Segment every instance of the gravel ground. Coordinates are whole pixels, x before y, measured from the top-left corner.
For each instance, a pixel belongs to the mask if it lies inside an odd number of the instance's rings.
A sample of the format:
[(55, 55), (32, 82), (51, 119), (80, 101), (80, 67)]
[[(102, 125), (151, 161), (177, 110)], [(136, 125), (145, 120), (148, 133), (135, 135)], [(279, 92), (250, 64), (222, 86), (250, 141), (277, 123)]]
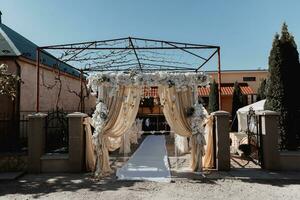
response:
[(175, 179), (170, 183), (142, 182), (118, 181), (113, 178), (109, 178), (101, 181), (92, 180), (89, 175), (83, 174), (66, 174), (60, 175), (45, 174), (41, 175), (26, 175), (16, 181), (12, 181), (0, 182), (0, 199), (54, 199), (58, 200), (63, 199), (107, 199), (112, 200), (161, 199), (165, 200), (172, 199), (227, 199), (253, 199), (257, 200), (262, 199), (300, 199), (300, 181), (294, 180), (258, 180), (244, 179), (240, 180), (230, 179), (208, 179), (204, 178), (198, 179)]
[[(103, 180), (93, 180), (89, 174), (52, 174), (26, 175), (15, 181), (0, 181), (0, 199), (53, 199), (57, 200), (64, 199), (103, 199), (112, 200), (161, 199), (166, 200), (203, 199), (207, 200), (216, 199), (241, 199), (245, 200), (252, 199), (256, 200), (281, 199), (300, 199), (300, 173), (297, 172), (293, 173), (282, 174), (274, 172), (270, 172), (254, 169), (257, 168), (252, 162), (244, 167), (253, 169), (243, 169), (239, 171), (232, 171), (224, 173), (211, 171), (205, 172), (203, 176), (194, 173), (184, 172), (189, 165), (189, 154), (183, 155), (178, 157), (174, 157), (174, 147), (171, 141), (166, 145), (169, 152), (169, 159), (172, 172), (173, 181), (169, 183), (123, 181), (117, 181), (114, 177), (110, 177)], [(115, 169), (122, 166), (128, 157), (125, 158), (116, 151), (111, 155), (112, 167)], [(236, 156), (231, 161), (231, 168), (239, 168), (247, 163)], [(132, 147), (133, 153), (138, 145)]]

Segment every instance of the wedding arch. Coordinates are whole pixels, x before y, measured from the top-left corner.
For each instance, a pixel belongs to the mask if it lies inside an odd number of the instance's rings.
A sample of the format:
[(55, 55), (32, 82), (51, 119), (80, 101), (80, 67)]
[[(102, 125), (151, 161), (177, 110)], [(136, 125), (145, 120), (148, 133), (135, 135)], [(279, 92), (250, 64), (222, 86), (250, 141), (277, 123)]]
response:
[[(97, 97), (97, 105), (91, 121), (95, 128), (90, 142), (93, 150), (88, 157), (94, 166), (95, 176), (104, 175), (111, 172), (109, 161), (109, 152), (119, 148), (121, 144), (120, 138), (133, 124), (137, 114), (142, 93), (144, 87), (158, 87), (158, 93), (166, 120), (176, 134), (190, 138), (191, 144), (191, 166), (194, 171), (202, 170), (202, 164), (207, 165), (211, 164), (212, 159), (210, 153), (205, 153), (205, 145), (208, 146), (205, 136), (205, 124), (211, 125), (211, 119), (204, 108), (198, 101), (198, 87), (208, 85), (209, 79), (205, 73), (199, 71), (217, 54), (218, 58), (219, 83), (221, 83), (220, 68), (220, 46), (184, 43), (128, 37), (124, 38), (109, 40), (67, 44), (41, 47), (37, 49), (37, 112), (39, 108), (39, 68), (43, 59), (54, 55), (60, 61), (53, 64), (58, 65), (63, 62), (76, 67), (80, 73), (80, 77), (88, 76), (88, 86)], [(208, 50), (203, 57), (198, 51), (202, 52)], [(177, 56), (179, 51), (181, 55)]]

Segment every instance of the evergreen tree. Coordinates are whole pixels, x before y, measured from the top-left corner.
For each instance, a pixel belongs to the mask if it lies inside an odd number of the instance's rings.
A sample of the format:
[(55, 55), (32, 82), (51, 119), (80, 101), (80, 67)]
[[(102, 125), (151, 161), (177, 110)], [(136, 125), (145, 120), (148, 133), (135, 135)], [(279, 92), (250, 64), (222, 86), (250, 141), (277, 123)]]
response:
[(258, 89), (257, 96), (257, 100), (256, 98), (257, 101), (262, 100), (266, 98), (266, 79), (264, 79), (261, 83), (259, 88)]
[(300, 73), (299, 58), (297, 48), (295, 43), (294, 38), (288, 31), (287, 25), (284, 23), (282, 27), (281, 38), (277, 33), (275, 36), (269, 58), (269, 71), (270, 75), (267, 88), (265, 109), (272, 110), (276, 111), (280, 113), (279, 121), (281, 141), (281, 147), (291, 150), (295, 149), (297, 145), (296, 142), (296, 132), (297, 131), (293, 130), (295, 117), (294, 117), (298, 111), (300, 107), (300, 103), (295, 96), (294, 87), (298, 85), (298, 77)]
[(232, 113), (231, 111), (232, 117), (232, 125), (231, 127), (232, 131), (238, 131), (238, 125), (237, 120), (236, 113), (239, 108), (243, 107), (243, 96), (241, 92), (240, 86), (239, 86), (238, 82), (235, 82), (234, 87), (232, 103)]
[(209, 102), (208, 109), (209, 113), (216, 111), (220, 110), (219, 109), (219, 102), (218, 102), (219, 100), (218, 85), (215, 81), (215, 79), (211, 85), (210, 85)]

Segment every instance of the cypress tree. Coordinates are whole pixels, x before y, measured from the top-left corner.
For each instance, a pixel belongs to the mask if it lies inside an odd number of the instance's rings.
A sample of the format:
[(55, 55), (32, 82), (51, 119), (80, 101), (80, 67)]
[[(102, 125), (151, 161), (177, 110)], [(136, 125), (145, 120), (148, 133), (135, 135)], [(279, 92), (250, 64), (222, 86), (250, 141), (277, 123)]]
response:
[(265, 109), (270, 110), (276, 111), (280, 113), (279, 121), (281, 141), (281, 148), (285, 148), (289, 150), (293, 150), (297, 147), (296, 136), (296, 130), (292, 130), (295, 125), (295, 116), (300, 108), (300, 104), (295, 96), (294, 87), (298, 85), (297, 80), (300, 73), (299, 58), (297, 47), (295, 43), (294, 38), (288, 31), (287, 25), (284, 22), (281, 32), (281, 37), (277, 33), (275, 36), (269, 58), (269, 70), (270, 76), (268, 82)]
[(215, 81), (215, 79), (211, 85), (210, 85), (209, 102), (208, 109), (209, 113), (216, 111), (220, 110), (219, 109), (219, 102), (218, 102), (219, 100), (218, 85)]
[(266, 98), (266, 79), (264, 79), (261, 83), (258, 89), (257, 95), (257, 99), (256, 99), (257, 101), (262, 100)]
[(238, 125), (237, 120), (236, 113), (239, 108), (243, 107), (243, 96), (241, 92), (240, 86), (239, 86), (238, 82), (235, 82), (234, 87), (232, 103), (232, 113), (231, 111), (232, 117), (232, 123), (231, 127), (232, 131), (238, 131)]

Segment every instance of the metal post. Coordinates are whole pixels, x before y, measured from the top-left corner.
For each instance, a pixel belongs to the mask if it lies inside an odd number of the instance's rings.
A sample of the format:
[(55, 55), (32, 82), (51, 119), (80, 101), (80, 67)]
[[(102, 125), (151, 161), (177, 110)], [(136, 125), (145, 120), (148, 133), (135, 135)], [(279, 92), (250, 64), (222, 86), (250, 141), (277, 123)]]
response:
[(36, 80), (37, 78), (36, 83), (36, 111), (38, 114), (39, 110), (39, 95), (40, 91), (39, 84), (40, 80), (39, 82), (40, 77), (39, 76), (40, 72), (39, 74), (40, 68), (40, 52), (39, 48), (37, 48), (36, 53)]
[(83, 71), (81, 68), (80, 73), (81, 71), (80, 78), (80, 104), (81, 112), (84, 113), (84, 106), (83, 91)]
[(218, 49), (218, 85), (219, 101), (219, 110), (222, 110), (222, 106), (221, 91), (221, 68), (220, 53), (220, 46)]

